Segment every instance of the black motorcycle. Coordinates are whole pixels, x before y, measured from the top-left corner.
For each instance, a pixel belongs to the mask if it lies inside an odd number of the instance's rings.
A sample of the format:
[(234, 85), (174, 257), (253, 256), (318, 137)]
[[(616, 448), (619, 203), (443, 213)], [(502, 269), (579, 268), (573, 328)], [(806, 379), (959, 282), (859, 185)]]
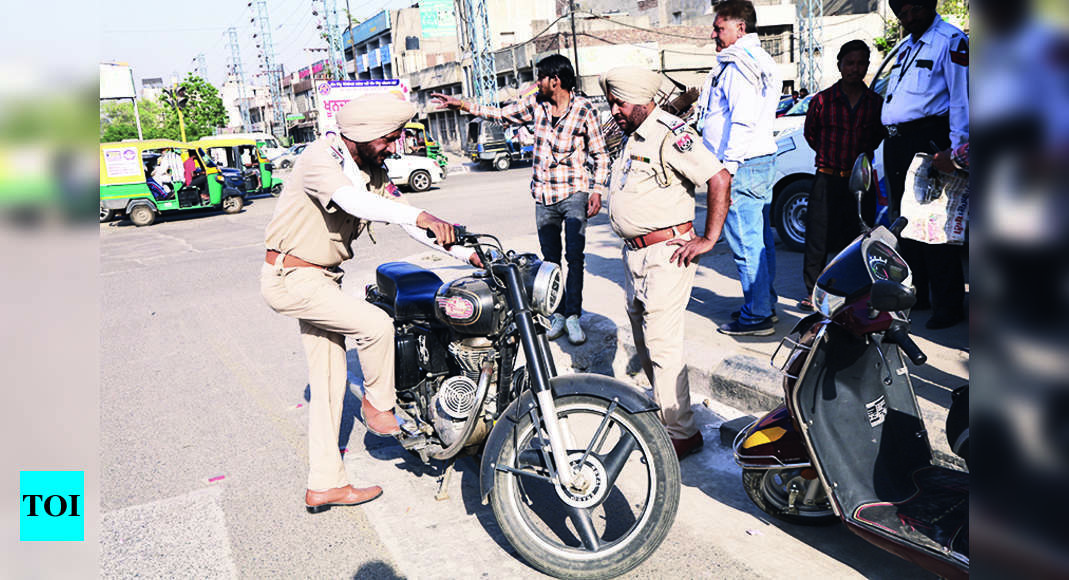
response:
[(531, 254), (504, 250), (496, 237), (457, 229), (458, 243), (475, 250), (485, 268), (445, 284), (434, 272), (403, 262), (382, 263), (376, 271), (376, 284), (366, 287), (367, 300), (386, 311), (395, 321), (397, 414), (402, 424), (398, 440), (425, 462), (454, 459), (464, 453), (482, 453), (480, 477), (482, 501), (489, 500), (505, 537), (530, 565), (550, 575), (583, 578), (613, 577), (631, 570), (651, 555), (664, 540), (674, 520), (680, 496), (680, 469), (667, 433), (657, 418), (657, 405), (637, 389), (613, 378), (589, 374), (557, 375), (545, 331), (564, 291), (560, 268)]

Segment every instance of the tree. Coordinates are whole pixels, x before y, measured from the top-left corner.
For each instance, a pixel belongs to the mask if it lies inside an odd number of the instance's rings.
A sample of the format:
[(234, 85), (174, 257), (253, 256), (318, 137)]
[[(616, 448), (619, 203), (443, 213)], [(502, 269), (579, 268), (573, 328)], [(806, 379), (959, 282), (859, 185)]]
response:
[[(114, 142), (126, 139), (136, 139), (138, 135), (133, 105), (129, 100), (121, 101), (108, 101), (101, 104), (100, 111), (100, 142)], [(138, 104), (138, 110), (141, 121), (143, 138), (148, 139), (168, 137), (163, 130), (164, 112), (162, 103), (154, 99), (139, 99)]]
[[(186, 131), (186, 140), (193, 141), (215, 133), (215, 128), (227, 127), (229, 120), (229, 116), (216, 88), (203, 79), (190, 73), (179, 85), (178, 89), (184, 89), (188, 99), (183, 111), (183, 119)], [(164, 117), (162, 128), (167, 138), (181, 139), (178, 116), (173, 106), (167, 105), (164, 108)]]

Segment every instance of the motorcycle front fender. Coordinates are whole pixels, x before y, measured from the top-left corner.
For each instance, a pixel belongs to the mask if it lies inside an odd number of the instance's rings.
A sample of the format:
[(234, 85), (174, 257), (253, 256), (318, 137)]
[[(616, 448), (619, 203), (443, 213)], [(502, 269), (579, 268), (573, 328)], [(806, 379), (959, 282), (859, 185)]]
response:
[[(659, 407), (654, 401), (635, 388), (621, 381), (601, 375), (589, 374), (574, 374), (555, 377), (549, 381), (555, 399), (573, 395), (586, 395), (617, 403), (620, 407), (632, 414), (658, 411)], [(494, 484), (496, 458), (521, 417), (537, 404), (532, 390), (526, 389), (519, 398), (513, 401), (499, 417), (489, 435), (483, 449), (480, 470), (481, 497), (484, 504), (488, 501), (489, 494)]]

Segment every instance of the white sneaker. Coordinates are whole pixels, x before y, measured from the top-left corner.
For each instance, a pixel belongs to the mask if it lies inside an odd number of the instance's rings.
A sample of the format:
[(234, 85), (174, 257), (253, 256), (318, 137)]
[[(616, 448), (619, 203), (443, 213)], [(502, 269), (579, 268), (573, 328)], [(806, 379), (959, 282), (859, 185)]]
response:
[(565, 327), (565, 319), (563, 315), (555, 313), (550, 317), (550, 326), (547, 332), (547, 338), (551, 340), (558, 338), (564, 333)]
[(566, 318), (565, 325), (569, 340), (573, 344), (582, 344), (587, 339), (581, 327), (579, 317), (578, 315), (573, 315)]

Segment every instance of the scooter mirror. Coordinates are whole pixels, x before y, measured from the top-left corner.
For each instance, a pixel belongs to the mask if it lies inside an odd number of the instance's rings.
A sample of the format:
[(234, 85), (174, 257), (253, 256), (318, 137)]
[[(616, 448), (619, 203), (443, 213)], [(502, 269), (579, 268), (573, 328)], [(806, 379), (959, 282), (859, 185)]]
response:
[(915, 290), (900, 283), (889, 280), (876, 280), (873, 285), (870, 296), (870, 305), (877, 310), (887, 312), (894, 312), (909, 309), (916, 303), (916, 297)]
[(857, 195), (860, 195), (869, 190), (871, 186), (872, 173), (872, 169), (870, 161), (865, 153), (861, 153), (857, 158), (853, 166), (849, 180), (848, 185), (851, 191)]

